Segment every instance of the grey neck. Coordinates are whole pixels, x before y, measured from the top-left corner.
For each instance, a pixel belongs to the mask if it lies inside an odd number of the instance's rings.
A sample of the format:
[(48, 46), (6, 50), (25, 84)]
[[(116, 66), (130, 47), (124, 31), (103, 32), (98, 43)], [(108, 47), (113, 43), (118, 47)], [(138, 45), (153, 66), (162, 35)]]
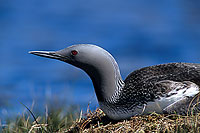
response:
[[(119, 97), (120, 93), (124, 86), (124, 83), (121, 77), (118, 65), (112, 55), (108, 54), (107, 54), (106, 58), (103, 59), (103, 61), (99, 62), (98, 61), (92, 64), (96, 64), (94, 65), (96, 66), (90, 65), (86, 67), (82, 68), (90, 77), (93, 83), (97, 97), (99, 102), (110, 101), (114, 101)], [(86, 68), (88, 69), (83, 69)]]

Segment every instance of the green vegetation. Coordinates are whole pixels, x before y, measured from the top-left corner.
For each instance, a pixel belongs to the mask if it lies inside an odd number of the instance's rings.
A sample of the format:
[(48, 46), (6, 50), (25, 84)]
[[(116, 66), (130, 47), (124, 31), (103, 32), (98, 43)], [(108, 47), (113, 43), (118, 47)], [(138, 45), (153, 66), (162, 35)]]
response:
[(16, 132), (18, 133), (23, 132), (35, 133), (40, 132), (44, 133), (48, 132), (57, 132), (61, 133), (66, 132), (66, 133), (81, 132), (137, 132), (141, 133), (148, 132), (166, 132), (164, 133), (173, 132), (187, 133), (186, 132), (196, 133), (200, 132), (200, 113), (193, 115), (183, 116), (174, 114), (172, 115), (163, 115), (152, 113), (150, 115), (136, 116), (133, 117), (128, 120), (116, 121), (111, 120), (104, 114), (102, 110), (98, 108), (93, 112), (88, 109), (87, 114), (83, 117), (82, 111), (79, 112), (77, 107), (72, 106), (67, 109), (68, 111), (64, 113), (64, 111), (62, 108), (52, 109), (43, 116), (36, 117), (36, 121), (31, 119), (30, 112), (26, 112), (21, 116), (17, 117), (15, 121), (8, 121), (8, 126), (2, 129), (2, 132)]
[[(36, 117), (32, 111), (28, 109), (29, 110), (20, 116), (16, 116), (18, 117), (14, 120), (8, 119), (7, 121), (7, 125), (1, 128), (2, 132), (1, 130), (0, 132), (11, 133), (35, 133), (39, 132), (40, 133), (59, 132), (63, 132), (67, 130), (73, 123), (75, 120), (75, 118), (79, 117), (79, 113), (78, 108), (77, 106), (71, 106), (67, 108), (68, 109), (61, 107), (57, 107), (53, 108), (52, 106), (49, 110), (49, 112), (47, 108), (46, 107), (46, 111), (45, 115)], [(67, 113), (66, 111), (67, 109)]]

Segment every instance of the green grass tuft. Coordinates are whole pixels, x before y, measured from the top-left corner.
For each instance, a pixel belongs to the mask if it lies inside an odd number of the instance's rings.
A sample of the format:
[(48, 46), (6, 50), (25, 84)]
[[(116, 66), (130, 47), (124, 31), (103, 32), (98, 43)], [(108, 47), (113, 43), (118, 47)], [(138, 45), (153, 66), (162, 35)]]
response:
[(7, 122), (6, 126), (2, 127), (0, 132), (7, 133), (35, 133), (39, 132), (40, 133), (59, 132), (63, 132), (67, 129), (74, 123), (75, 119), (79, 117), (79, 114), (78, 107), (74, 106), (70, 106), (69, 108), (65, 109), (61, 107), (59, 108), (50, 108), (48, 113), (47, 110), (45, 115), (36, 117), (32, 111), (25, 106), (28, 110), (28, 111), (19, 116), (17, 116), (15, 120), (8, 119)]

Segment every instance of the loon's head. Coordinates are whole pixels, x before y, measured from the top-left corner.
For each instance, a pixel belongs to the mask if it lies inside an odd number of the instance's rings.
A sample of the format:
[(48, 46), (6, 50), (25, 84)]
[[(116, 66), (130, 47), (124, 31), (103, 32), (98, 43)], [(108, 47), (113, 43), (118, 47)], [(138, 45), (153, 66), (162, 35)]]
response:
[(112, 96), (115, 92), (116, 89), (118, 85), (118, 80), (121, 80), (121, 76), (120, 73), (119, 68), (115, 60), (112, 56), (112, 55), (102, 48), (99, 47), (95, 45), (87, 44), (79, 44), (77, 45), (73, 45), (61, 50), (57, 51), (30, 51), (29, 53), (40, 56), (59, 60), (63, 61), (79, 68), (80, 68), (86, 72), (90, 77), (91, 78), (94, 85), (95, 91), (96, 91), (98, 100), (101, 101)]
[[(58, 51), (30, 51), (29, 53), (40, 56), (55, 59), (60, 60), (65, 62), (82, 69), (88, 72), (88, 69), (94, 68), (97, 69), (103, 67), (103, 64), (110, 62), (114, 59), (113, 58), (107, 51), (102, 48), (95, 45), (89, 44), (79, 44), (77, 45), (73, 45)], [(106, 69), (105, 67), (104, 69)]]

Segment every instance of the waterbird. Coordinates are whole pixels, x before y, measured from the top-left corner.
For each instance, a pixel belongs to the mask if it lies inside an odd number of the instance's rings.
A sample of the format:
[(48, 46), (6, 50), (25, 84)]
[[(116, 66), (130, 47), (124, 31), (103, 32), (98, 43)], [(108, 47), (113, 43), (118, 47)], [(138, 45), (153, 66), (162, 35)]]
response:
[(73, 45), (58, 51), (31, 51), (28, 53), (40, 56), (60, 60), (72, 65), (81, 69), (87, 73), (91, 79), (93, 84), (98, 101), (100, 107), (107, 116), (112, 119), (115, 120), (127, 119), (133, 116), (144, 114), (147, 114), (151, 112), (162, 113), (171, 113), (186, 114), (186, 113), (191, 105), (194, 107), (198, 102), (197, 98), (199, 94), (200, 76), (200, 64), (194, 63), (170, 63), (157, 65), (146, 67), (136, 70), (129, 74), (125, 80), (122, 80), (118, 64), (110, 53), (98, 46), (91, 44), (76, 44), (78, 45)]

